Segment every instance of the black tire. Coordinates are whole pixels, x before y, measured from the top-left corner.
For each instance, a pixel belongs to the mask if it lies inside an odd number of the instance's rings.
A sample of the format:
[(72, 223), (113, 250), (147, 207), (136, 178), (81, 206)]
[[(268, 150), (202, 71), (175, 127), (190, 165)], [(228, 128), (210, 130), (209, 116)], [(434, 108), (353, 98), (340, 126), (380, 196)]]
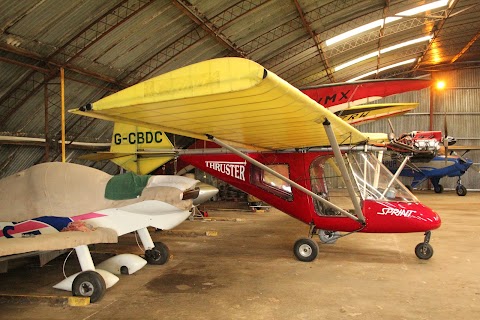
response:
[(434, 252), (432, 246), (429, 244), (419, 243), (415, 248), (415, 253), (418, 258), (423, 260), (427, 260), (431, 258), (432, 257)]
[(77, 275), (74, 280), (72, 284), (72, 292), (73, 296), (90, 297), (90, 302), (94, 303), (102, 299), (105, 294), (106, 290), (106, 286), (105, 281), (102, 276), (98, 273), (94, 271), (84, 271)]
[(145, 257), (147, 261), (149, 264), (158, 265), (162, 265), (166, 263), (169, 259), (170, 253), (169, 254), (169, 249), (166, 245), (161, 242), (156, 242), (154, 248), (150, 250), (146, 250), (145, 253)]
[(457, 185), (456, 190), (457, 195), (460, 196), (465, 196), (467, 193), (467, 189), (462, 185)]
[(311, 239), (307, 238), (301, 238), (295, 242), (293, 250), (294, 250), (294, 254), (297, 259), (303, 262), (309, 262), (313, 261), (317, 257), (318, 251), (318, 246), (316, 242)]
[(436, 185), (438, 186), (434, 186), (434, 189), (435, 193), (442, 193), (444, 190), (443, 186), (440, 184)]
[(405, 185), (408, 190), (413, 193), (414, 190), (412, 186), (410, 185)]

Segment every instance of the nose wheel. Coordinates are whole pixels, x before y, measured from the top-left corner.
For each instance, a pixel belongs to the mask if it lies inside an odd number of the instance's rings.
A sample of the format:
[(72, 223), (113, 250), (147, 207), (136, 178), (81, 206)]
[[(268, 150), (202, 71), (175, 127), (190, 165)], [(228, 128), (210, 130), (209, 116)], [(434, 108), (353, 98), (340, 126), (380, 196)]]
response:
[(434, 251), (433, 252), (433, 248), (429, 243), (430, 238), (431, 234), (431, 231), (427, 231), (425, 234), (424, 242), (418, 244), (415, 248), (415, 253), (418, 258), (422, 260), (426, 260), (430, 259), (433, 255)]
[(457, 181), (457, 183), (456, 192), (458, 196), (465, 196), (467, 193), (467, 189), (462, 185), (460, 177), (459, 177)]
[(149, 264), (158, 265), (162, 265), (166, 263), (169, 259), (169, 250), (167, 246), (161, 242), (156, 242), (154, 248), (149, 250), (145, 250), (145, 258)]

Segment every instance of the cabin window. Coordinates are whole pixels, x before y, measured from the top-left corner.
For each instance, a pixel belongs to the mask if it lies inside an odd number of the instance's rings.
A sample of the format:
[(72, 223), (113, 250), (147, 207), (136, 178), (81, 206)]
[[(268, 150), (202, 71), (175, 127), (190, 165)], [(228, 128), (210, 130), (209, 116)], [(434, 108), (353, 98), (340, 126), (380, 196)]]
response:
[[(353, 209), (353, 205), (348, 195), (343, 178), (340, 172), (333, 156), (330, 155), (326, 156), (321, 156), (312, 161), (310, 168), (311, 191), (339, 207), (346, 210)], [(313, 198), (313, 201), (316, 213), (321, 216), (341, 216), (341, 213), (320, 201)]]
[[(293, 196), (292, 191), (290, 184), (280, 179), (272, 174), (254, 166), (252, 170), (252, 183), (264, 190), (274, 194), (275, 195), (286, 200), (291, 201), (293, 200)], [(289, 178), (289, 166), (286, 164), (275, 164), (271, 165), (266, 165), (271, 169), (277, 172), (283, 176)]]
[(350, 170), (357, 185), (357, 187), (362, 199), (369, 199), (381, 201), (395, 201), (418, 202), (415, 196), (397, 179), (393, 175), (372, 153), (357, 152), (349, 154), (347, 157)]

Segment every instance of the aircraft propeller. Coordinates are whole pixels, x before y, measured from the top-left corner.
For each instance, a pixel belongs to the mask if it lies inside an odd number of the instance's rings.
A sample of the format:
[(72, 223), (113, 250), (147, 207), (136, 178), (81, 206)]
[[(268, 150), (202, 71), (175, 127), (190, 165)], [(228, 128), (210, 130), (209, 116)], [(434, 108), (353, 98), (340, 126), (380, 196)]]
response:
[(447, 138), (448, 136), (448, 132), (446, 116), (446, 111), (444, 114), (444, 130), (443, 145), (445, 149), (445, 165), (447, 165), (448, 149), (448, 147), (449, 143)]

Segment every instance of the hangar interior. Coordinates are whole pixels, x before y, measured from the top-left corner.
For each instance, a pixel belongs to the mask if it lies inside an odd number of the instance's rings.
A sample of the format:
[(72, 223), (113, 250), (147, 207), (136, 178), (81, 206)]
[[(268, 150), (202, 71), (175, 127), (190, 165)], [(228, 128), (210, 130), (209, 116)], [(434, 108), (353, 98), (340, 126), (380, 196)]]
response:
[[(480, 145), (478, 130), (480, 123), (480, 1), (474, 0), (229, 0), (151, 0), (73, 1), (43, 0), (21, 1), (6, 0), (0, 6), (0, 179), (40, 163), (61, 161), (62, 120), (61, 107), (63, 101), (67, 110), (74, 109), (151, 78), (202, 61), (224, 57), (241, 57), (255, 61), (299, 89), (314, 86), (371, 79), (416, 78), (445, 82), (446, 87), (440, 90), (435, 87), (390, 96), (374, 102), (419, 102), (419, 107), (407, 114), (391, 120), (396, 134), (424, 130), (437, 130), (454, 137), (459, 145)], [(113, 123), (106, 121), (78, 116), (66, 112), (65, 120), (66, 161), (96, 168), (113, 175), (120, 172), (119, 167), (110, 161), (94, 162), (78, 158), (94, 151), (107, 151), (112, 140)], [(461, 179), (469, 191), (480, 190), (479, 170), (468, 170)], [(361, 132), (387, 132), (391, 130), (387, 121), (383, 119), (358, 126)], [(170, 135), (171, 140), (179, 149), (193, 144), (193, 139), (177, 135)], [(476, 165), (480, 164), (480, 151), (472, 151), (466, 154)], [(455, 189), (456, 178), (445, 178), (442, 183), (446, 189)], [(356, 316), (347, 305), (339, 315)], [(471, 193), (471, 206), (477, 205), (477, 193)], [(477, 231), (469, 230), (468, 237), (473, 240)], [(415, 318), (413, 314), (406, 313), (403, 318)], [(269, 314), (261, 314), (260, 318), (270, 319)], [(62, 81), (66, 90), (60, 90)], [(197, 179), (204, 174), (197, 172)], [(278, 312), (275, 318), (283, 318)]]
[[(464, 145), (479, 143), (474, 131), (478, 120), (478, 22), (478, 1), (456, 1), (154, 1), (74, 1), (66, 5), (51, 1), (4, 2), (2, 6), (1, 62), (1, 153), (0, 158), (1, 178), (41, 162), (60, 160), (58, 142), (61, 138), (60, 89), (60, 67), (65, 71), (65, 109), (76, 108), (139, 82), (199, 61), (228, 56), (243, 57), (254, 60), (298, 88), (359, 79), (425, 77), (448, 80), (444, 92), (414, 92), (389, 98), (404, 102), (419, 102), (421, 106), (407, 116), (393, 119), (396, 132), (408, 132), (416, 130), (444, 130), (444, 117), (448, 118), (448, 133)], [(66, 113), (66, 141), (110, 144), (113, 125), (109, 122), (82, 118)], [(96, 163), (79, 160), (79, 156), (90, 151), (72, 143), (67, 145), (67, 160), (96, 167), (110, 173), (117, 173), (119, 168), (107, 161)], [(478, 180), (469, 171), (465, 177), (470, 189), (480, 189)], [(379, 121), (367, 128), (384, 132), (389, 129), (385, 121)], [(179, 139), (175, 140), (179, 147), (192, 142)], [(475, 162), (479, 162), (478, 155), (471, 153)], [(101, 144), (90, 148), (102, 149)]]

